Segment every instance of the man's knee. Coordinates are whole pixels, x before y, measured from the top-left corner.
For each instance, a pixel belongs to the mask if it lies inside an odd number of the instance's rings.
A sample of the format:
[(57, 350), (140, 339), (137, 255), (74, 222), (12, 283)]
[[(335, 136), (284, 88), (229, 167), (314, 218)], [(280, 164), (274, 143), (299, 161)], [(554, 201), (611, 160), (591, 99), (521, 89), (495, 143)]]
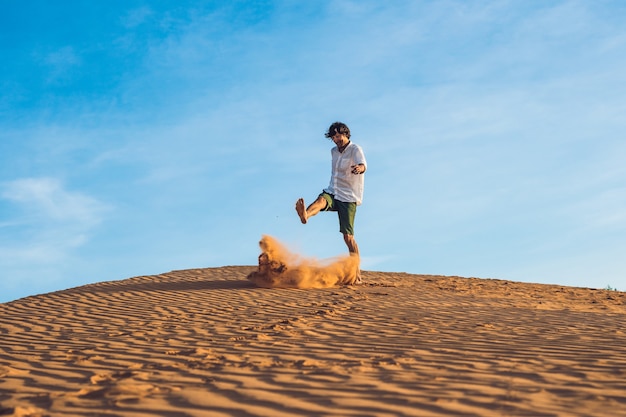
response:
[(325, 210), (327, 208), (328, 204), (327, 200), (323, 197), (321, 196), (317, 196), (319, 197), (315, 200), (315, 204), (319, 206), (321, 210)]
[(332, 200), (328, 194), (324, 193), (320, 194), (316, 199), (313, 204), (320, 210), (318, 211), (326, 211), (330, 209), (332, 205)]

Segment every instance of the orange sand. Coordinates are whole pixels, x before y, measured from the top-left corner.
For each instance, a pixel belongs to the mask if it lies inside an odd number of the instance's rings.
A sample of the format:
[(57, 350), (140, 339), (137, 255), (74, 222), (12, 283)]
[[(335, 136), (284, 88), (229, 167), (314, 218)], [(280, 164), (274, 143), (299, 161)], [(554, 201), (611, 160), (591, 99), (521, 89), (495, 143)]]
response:
[(351, 285), (356, 281), (359, 264), (359, 257), (347, 255), (336, 258), (330, 262), (325, 264), (314, 259), (304, 258), (289, 251), (273, 237), (264, 235), (259, 243), (262, 252), (259, 258), (259, 269), (249, 274), (248, 279), (261, 287), (270, 288), (326, 288), (338, 285)]
[(626, 416), (626, 294), (609, 291), (469, 278), (363, 272), (364, 285), (318, 289), (261, 289), (246, 279), (256, 267), (224, 267), (179, 271), (112, 282), (105, 282), (0, 304), (0, 415), (30, 416)]

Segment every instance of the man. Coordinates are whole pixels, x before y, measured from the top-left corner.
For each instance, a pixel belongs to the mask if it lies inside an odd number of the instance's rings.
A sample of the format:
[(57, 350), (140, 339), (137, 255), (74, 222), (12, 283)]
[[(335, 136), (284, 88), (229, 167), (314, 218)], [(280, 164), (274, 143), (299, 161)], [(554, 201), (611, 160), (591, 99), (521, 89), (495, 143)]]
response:
[[(327, 138), (332, 139), (336, 146), (331, 149), (332, 163), (331, 179), (328, 187), (324, 189), (314, 202), (305, 208), (305, 204), (303, 198), (298, 199), (295, 207), (302, 223), (306, 224), (309, 219), (321, 211), (336, 211), (339, 217), (340, 231), (351, 255), (359, 256), (358, 244), (354, 238), (354, 220), (357, 206), (361, 204), (363, 195), (364, 183), (364, 172), (368, 169), (362, 148), (350, 141), (351, 134), (348, 126), (340, 122), (334, 122), (325, 134)], [(360, 271), (357, 275), (357, 282), (360, 282)]]

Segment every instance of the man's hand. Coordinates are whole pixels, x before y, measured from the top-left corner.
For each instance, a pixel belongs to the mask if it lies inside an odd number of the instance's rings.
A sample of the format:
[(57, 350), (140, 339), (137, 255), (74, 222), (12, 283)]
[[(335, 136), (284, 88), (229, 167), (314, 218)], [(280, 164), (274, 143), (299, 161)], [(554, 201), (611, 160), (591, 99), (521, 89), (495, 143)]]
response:
[(364, 164), (357, 164), (359, 165), (355, 165), (351, 166), (352, 170), (351, 172), (354, 174), (362, 174), (364, 173), (366, 169)]

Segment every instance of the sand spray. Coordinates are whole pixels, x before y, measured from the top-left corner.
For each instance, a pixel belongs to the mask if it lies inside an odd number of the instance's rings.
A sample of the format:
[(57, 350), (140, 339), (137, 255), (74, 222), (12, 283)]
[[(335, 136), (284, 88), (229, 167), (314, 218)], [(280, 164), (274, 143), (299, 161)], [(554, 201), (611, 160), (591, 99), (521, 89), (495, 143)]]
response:
[(349, 285), (355, 283), (359, 267), (359, 255), (349, 255), (339, 256), (327, 261), (321, 261), (311, 258), (306, 258), (291, 252), (273, 237), (264, 234), (259, 243), (262, 252), (258, 259), (259, 263), (258, 270), (248, 275), (248, 279), (260, 287), (273, 288), (325, 288), (337, 285)]

